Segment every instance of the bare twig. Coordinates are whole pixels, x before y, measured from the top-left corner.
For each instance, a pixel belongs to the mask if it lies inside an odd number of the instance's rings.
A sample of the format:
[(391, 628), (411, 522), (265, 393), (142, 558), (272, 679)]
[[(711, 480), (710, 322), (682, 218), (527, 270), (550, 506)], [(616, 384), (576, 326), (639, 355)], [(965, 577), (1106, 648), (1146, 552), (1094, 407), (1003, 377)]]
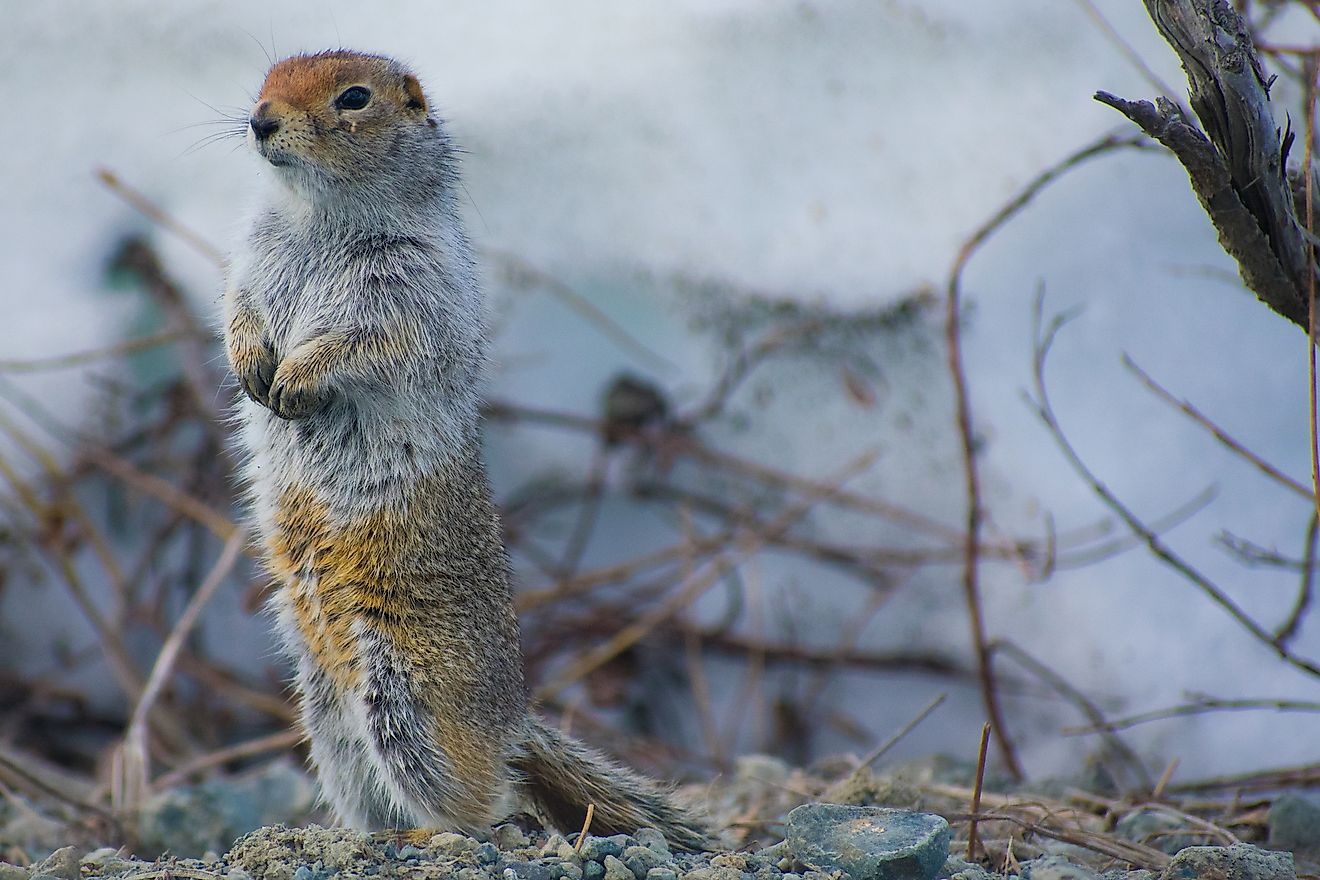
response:
[(1090, 159), (1122, 147), (1140, 146), (1145, 138), (1122, 137), (1110, 134), (1075, 152), (1039, 175), (979, 227), (961, 247), (952, 266), (947, 283), (945, 328), (949, 370), (954, 386), (957, 429), (961, 447), (966, 497), (966, 522), (963, 536), (964, 548), (963, 587), (986, 712), (997, 733), (997, 740), (1006, 771), (1016, 779), (1021, 779), (1022, 771), (1006, 726), (997, 695), (985, 630), (979, 584), (980, 537), (983, 515), (977, 457), (977, 446), (961, 343), (962, 306), (961, 301), (961, 281), (964, 270), (973, 255), (993, 234), (1051, 183), (1070, 170)]
[(971, 862), (975, 857), (977, 845), (977, 826), (980, 810), (989, 739), (991, 731), (991, 724), (987, 722), (983, 725), (980, 735), (976, 774), (971, 800), (970, 818), (968, 824), (968, 836), (966, 852), (966, 859)]
[(1320, 664), (1296, 654), (1285, 644), (1278, 643), (1274, 636), (1232, 600), (1224, 591), (1175, 553), (1143, 522), (1087, 467), (1066, 437), (1053, 410), (1044, 379), (1045, 364), (1052, 344), (1066, 320), (1056, 318), (1047, 329), (1042, 327), (1043, 297), (1038, 297), (1035, 312), (1033, 381), (1036, 395), (1031, 404), (1072, 468), (1091, 488), (1098, 498), (1136, 534), (1140, 536), (1151, 553), (1192, 584), (1222, 609), (1256, 640), (1270, 647), (1284, 662), (1308, 674), (1320, 677)]

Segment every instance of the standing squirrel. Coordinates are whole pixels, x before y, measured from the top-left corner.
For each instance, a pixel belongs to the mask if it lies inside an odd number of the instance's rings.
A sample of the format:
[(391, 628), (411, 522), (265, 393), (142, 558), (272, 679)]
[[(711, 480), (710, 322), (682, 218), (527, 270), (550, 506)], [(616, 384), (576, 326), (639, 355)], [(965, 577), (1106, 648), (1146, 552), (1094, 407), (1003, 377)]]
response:
[(245, 246), (231, 261), (224, 300), (225, 344), (246, 399), (240, 399), (241, 436), (249, 455), (246, 474), (269, 569), (279, 587), (273, 605), (287, 652), (294, 659), (301, 715), (322, 789), (342, 822), (364, 830), (406, 827), (483, 832), (508, 815), (524, 809), (564, 832), (581, 827), (588, 804), (594, 804), (593, 832), (616, 833), (654, 825), (677, 847), (698, 848), (707, 840), (700, 824), (672, 802), (666, 789), (559, 732), (528, 708), (507, 556), (481, 453), (478, 388), (487, 355), (482, 302), (473, 257), (455, 205), (459, 183), (453, 147), (414, 75), (391, 59), (348, 51), (331, 51), (281, 60), (270, 69), (250, 116), (249, 142), (273, 169), (274, 185), (255, 217)]

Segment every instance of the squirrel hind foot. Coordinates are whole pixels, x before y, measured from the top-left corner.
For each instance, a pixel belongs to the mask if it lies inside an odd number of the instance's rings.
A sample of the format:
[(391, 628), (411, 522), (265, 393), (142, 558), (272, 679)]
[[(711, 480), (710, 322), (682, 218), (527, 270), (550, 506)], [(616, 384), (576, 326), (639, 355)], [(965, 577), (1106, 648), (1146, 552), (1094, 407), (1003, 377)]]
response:
[(510, 762), (517, 773), (522, 796), (535, 814), (564, 833), (576, 831), (583, 826), (588, 804), (595, 805), (590, 830), (595, 835), (630, 834), (645, 826), (661, 830), (672, 847), (689, 852), (708, 849), (712, 842), (708, 829), (694, 816), (674, 801), (671, 793), (660, 784), (618, 764), (593, 749), (555, 729), (534, 713), (528, 716), (527, 734), (521, 750)]

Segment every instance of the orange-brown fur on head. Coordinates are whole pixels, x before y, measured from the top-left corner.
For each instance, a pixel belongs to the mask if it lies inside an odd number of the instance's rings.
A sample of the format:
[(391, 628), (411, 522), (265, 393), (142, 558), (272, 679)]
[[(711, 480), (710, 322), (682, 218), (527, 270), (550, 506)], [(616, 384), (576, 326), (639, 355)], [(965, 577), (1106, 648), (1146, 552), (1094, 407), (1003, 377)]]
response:
[[(389, 145), (400, 127), (436, 125), (428, 116), (428, 104), (417, 78), (399, 63), (383, 57), (342, 50), (285, 58), (270, 69), (252, 110), (253, 132), (262, 122), (278, 126), (271, 135), (251, 138), (259, 152), (276, 166), (311, 165), (342, 176), (381, 158), (377, 145)], [(340, 99), (352, 87), (366, 88), (371, 93), (366, 105), (355, 109), (343, 106)]]

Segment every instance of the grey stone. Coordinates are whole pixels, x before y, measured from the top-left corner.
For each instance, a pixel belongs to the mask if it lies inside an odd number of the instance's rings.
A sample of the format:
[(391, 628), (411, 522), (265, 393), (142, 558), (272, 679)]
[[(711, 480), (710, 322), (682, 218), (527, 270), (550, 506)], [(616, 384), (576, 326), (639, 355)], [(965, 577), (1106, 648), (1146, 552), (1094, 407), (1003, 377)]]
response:
[(528, 840), (521, 828), (512, 824), (503, 824), (493, 829), (492, 840), (500, 849), (508, 851), (528, 846)]
[(613, 855), (606, 855), (603, 860), (604, 872), (604, 880), (634, 880), (633, 872), (618, 858)]
[(1132, 871), (1128, 871), (1121, 869), (1114, 869), (1103, 872), (1098, 875), (1099, 880), (1156, 880), (1160, 876), (1154, 872), (1144, 869), (1140, 869)]
[(81, 874), (80, 865), (82, 853), (79, 849), (73, 846), (67, 846), (56, 850), (48, 857), (32, 866), (31, 871), (32, 876), (46, 875), (63, 880), (79, 880)]
[(315, 880), (315, 876), (311, 869), (304, 865), (305, 866), (300, 866), (293, 872), (293, 880)]
[(550, 835), (545, 844), (541, 847), (540, 851), (541, 857), (547, 857), (553, 855), (558, 855), (560, 847), (568, 843), (558, 832)]
[(29, 870), (25, 868), (5, 862), (0, 862), (0, 880), (29, 880), (30, 876)]
[(225, 874), (226, 880), (252, 880), (251, 875), (246, 871), (240, 868), (232, 868)]
[(476, 857), (478, 864), (485, 865), (493, 865), (499, 862), (501, 856), (498, 848), (491, 843), (488, 842), (479, 844), (476, 849)]
[(667, 858), (672, 855), (669, 845), (662, 832), (655, 828), (645, 827), (638, 830), (635, 836), (639, 845), (644, 846)]
[(785, 840), (756, 851), (755, 855), (760, 858), (771, 863), (777, 863), (787, 855), (787, 846)]
[(540, 862), (515, 862), (506, 867), (504, 873), (505, 880), (553, 880), (550, 867)]
[(101, 864), (107, 861), (120, 859), (118, 849), (111, 847), (101, 847), (90, 852), (83, 856), (81, 862), (91, 864)]
[(1094, 872), (1069, 861), (1064, 857), (1056, 855), (1047, 855), (1020, 863), (1020, 880), (1097, 880)]
[(411, 843), (405, 845), (398, 853), (398, 859), (405, 861), (412, 860), (418, 860), (423, 856), (423, 852), (417, 847)]
[(560, 877), (564, 880), (583, 880), (584, 873), (583, 868), (573, 861), (561, 861), (557, 866), (560, 873)]
[(950, 829), (947, 821), (938, 815), (872, 807), (862, 807), (827, 804), (804, 804), (789, 812), (787, 842), (788, 848), (800, 863), (816, 868), (844, 870), (855, 880), (934, 880), (949, 856)]
[(1162, 880), (1196, 880), (1200, 878), (1216, 878), (1220, 880), (1295, 880), (1294, 860), (1291, 853), (1265, 851), (1249, 844), (1235, 844), (1227, 847), (1205, 846), (1193, 846), (1185, 848), (1178, 853), (1163, 873)]
[(649, 871), (653, 868), (660, 867), (668, 862), (668, 858), (645, 846), (636, 845), (625, 848), (621, 859), (637, 880), (645, 880)]
[(605, 875), (605, 870), (603, 865), (597, 861), (586, 861), (583, 865), (583, 874), (584, 880), (602, 880)]
[(969, 862), (959, 857), (950, 855), (937, 876), (949, 880), (990, 880), (994, 875), (979, 864)]
[(587, 860), (601, 862), (608, 856), (618, 857), (622, 855), (625, 845), (622, 834), (610, 837), (599, 837), (588, 835), (579, 852), (582, 858)]
[(653, 867), (647, 873), (646, 880), (678, 880), (678, 875), (672, 868), (666, 867)]
[(1115, 825), (1115, 833), (1124, 838), (1155, 848), (1172, 855), (1189, 846), (1197, 845), (1203, 842), (1204, 837), (1196, 834), (1175, 832), (1187, 832), (1188, 828), (1184, 820), (1171, 814), (1154, 809), (1147, 809), (1127, 814)]
[(1268, 814), (1268, 842), (1271, 848), (1310, 853), (1320, 852), (1320, 805), (1296, 793), (1285, 793), (1276, 798), (1271, 804)]

